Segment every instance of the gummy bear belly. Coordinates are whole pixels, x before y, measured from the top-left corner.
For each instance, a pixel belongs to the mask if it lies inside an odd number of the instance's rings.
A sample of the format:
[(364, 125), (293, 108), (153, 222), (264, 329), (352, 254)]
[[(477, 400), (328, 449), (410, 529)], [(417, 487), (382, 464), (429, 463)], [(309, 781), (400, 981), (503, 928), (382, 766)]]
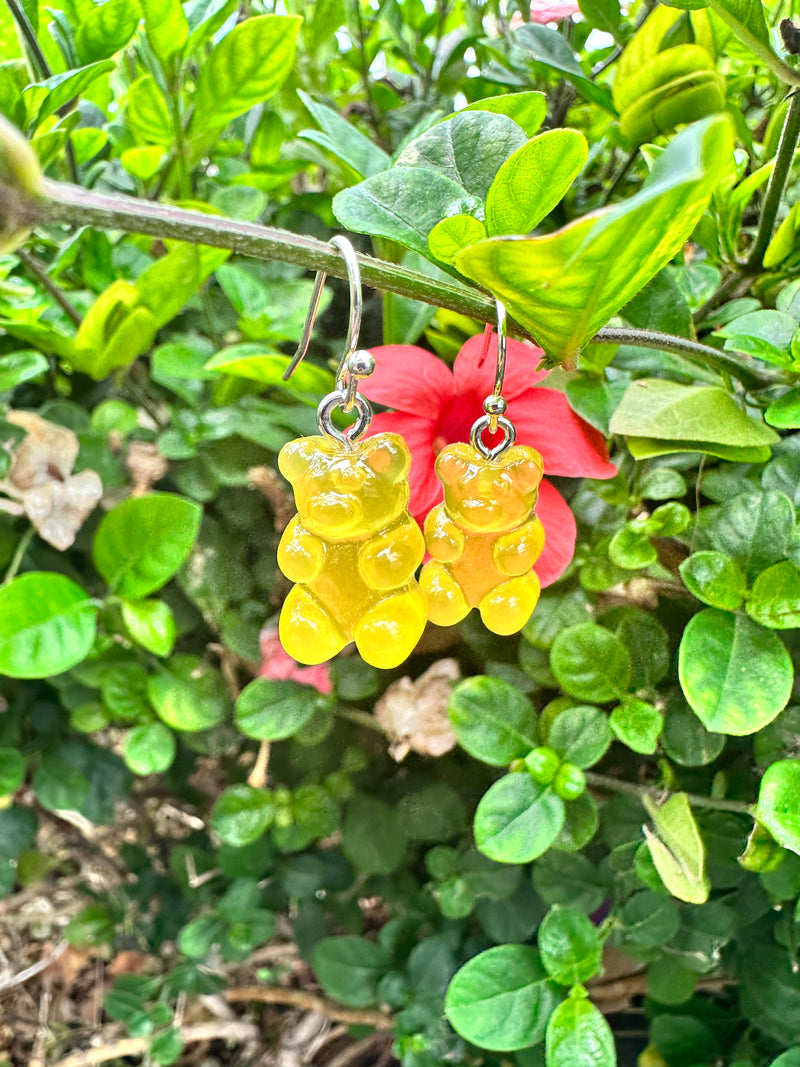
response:
[(476, 607), (484, 595), (508, 578), (495, 565), (492, 554), (492, 546), (499, 536), (495, 532), (487, 534), (469, 534), (462, 556), (449, 566), (471, 606)]
[(326, 546), (325, 564), (320, 575), (307, 585), (348, 634), (352, 633), (354, 627), (373, 604), (386, 595), (385, 591), (378, 592), (367, 585), (358, 570), (358, 557), (363, 541), (342, 543), (329, 542)]

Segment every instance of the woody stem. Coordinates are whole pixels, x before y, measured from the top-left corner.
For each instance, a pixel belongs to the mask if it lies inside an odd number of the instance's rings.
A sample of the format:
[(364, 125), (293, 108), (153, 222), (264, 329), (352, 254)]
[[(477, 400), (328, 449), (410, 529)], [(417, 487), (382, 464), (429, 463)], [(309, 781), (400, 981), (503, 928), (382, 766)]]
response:
[[(143, 234), (223, 248), (261, 260), (279, 260), (313, 270), (322, 270), (338, 278), (348, 278), (344, 260), (329, 244), (307, 236), (132, 197), (99, 193), (70, 184), (46, 180), (44, 186), (45, 197), (35, 205), (39, 223), (58, 223)], [(441, 281), (401, 266), (360, 253), (358, 257), (363, 282), (368, 286), (441, 307), (486, 323), (494, 323), (496, 312), (493, 298), (476, 289), (471, 289), (455, 281)], [(678, 354), (732, 375), (749, 388), (774, 381), (767, 373), (748, 367), (731, 355), (691, 340), (653, 331), (614, 328), (599, 330), (593, 340), (598, 343), (627, 344)], [(514, 336), (533, 339), (520, 324), (509, 320), (509, 330)]]

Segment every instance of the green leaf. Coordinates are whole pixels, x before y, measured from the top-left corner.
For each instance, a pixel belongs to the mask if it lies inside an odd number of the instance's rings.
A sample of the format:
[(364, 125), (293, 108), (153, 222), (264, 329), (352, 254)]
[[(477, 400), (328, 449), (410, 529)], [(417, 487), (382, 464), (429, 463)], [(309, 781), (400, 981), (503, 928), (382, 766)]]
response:
[(467, 195), (459, 184), (437, 171), (407, 166), (380, 173), (353, 187), (338, 193), (333, 199), (333, 211), (341, 225), (352, 231), (394, 240), (429, 258), (428, 235), (440, 220), (450, 215), (469, 214), (478, 207), (478, 201)]
[(195, 732), (211, 728), (223, 720), (228, 713), (230, 700), (227, 688), (221, 675), (208, 664), (193, 655), (174, 655), (169, 662), (169, 669), (162, 670), (150, 677), (147, 689), (149, 699), (161, 719), (174, 730), (185, 732)]
[(768, 568), (759, 574), (747, 599), (746, 610), (748, 615), (763, 626), (772, 629), (795, 629), (800, 627), (800, 572), (793, 562), (783, 561)]
[(470, 959), (452, 978), (445, 1000), (445, 1014), (457, 1033), (480, 1048), (499, 1051), (510, 1051), (526, 1048), (540, 1041), (544, 1035), (546, 1024), (558, 998), (535, 949), (525, 945), (507, 944), (491, 948)]
[(402, 864), (406, 850), (406, 839), (398, 813), (380, 800), (358, 795), (350, 804), (342, 828), (342, 850), (358, 870), (366, 874), (390, 874)]
[(506, 115), (522, 128), (528, 137), (533, 137), (541, 126), (546, 116), (547, 102), (545, 94), (537, 91), (518, 92), (492, 97), (486, 97), (466, 106), (463, 111), (488, 111), (492, 113)]
[(638, 891), (626, 901), (619, 912), (620, 934), (623, 946), (630, 945), (640, 949), (656, 948), (667, 944), (677, 932), (680, 925), (680, 916), (679, 911), (673, 900), (660, 893), (648, 890)]
[(123, 756), (126, 764), (134, 773), (142, 776), (164, 772), (172, 765), (176, 754), (176, 742), (174, 734), (163, 724), (155, 722), (134, 727), (126, 736), (123, 745)]
[(326, 937), (316, 945), (312, 959), (313, 965), (323, 989), (330, 996), (344, 1004), (354, 1007), (363, 1007), (373, 1003), (377, 998), (376, 988), (378, 980), (390, 967), (390, 957), (381, 945), (356, 936)]
[(211, 814), (210, 821), (213, 828), (225, 844), (238, 848), (242, 848), (259, 839), (271, 824), (274, 816), (274, 801), (267, 791), (243, 783), (229, 787), (218, 797)]
[(791, 389), (771, 404), (764, 413), (765, 422), (779, 429), (793, 429), (800, 428), (800, 389)]
[(61, 574), (46, 572), (29, 572), (0, 587), (0, 674), (18, 678), (42, 678), (62, 673), (83, 661), (92, 649), (96, 632), (97, 608), (86, 592), (77, 584)]
[(715, 455), (714, 446), (723, 445), (737, 448), (770, 446), (780, 439), (774, 431), (744, 414), (731, 395), (721, 387), (683, 385), (664, 379), (639, 379), (629, 385), (610, 421), (610, 432), (626, 435), (632, 452), (636, 455), (635, 440), (656, 439), (660, 442), (675, 442), (684, 444), (683, 451), (707, 451)]
[(783, 847), (800, 855), (800, 761), (793, 759), (779, 760), (768, 767), (761, 781), (756, 811), (757, 818)]
[(738, 736), (754, 733), (773, 720), (786, 705), (792, 690), (793, 672), (791, 659), (785, 647), (776, 635), (767, 632), (744, 616), (734, 616), (707, 608), (691, 619), (682, 636), (679, 652), (679, 677), (686, 698), (706, 728), (713, 731)]
[(598, 708), (590, 705), (577, 705), (561, 711), (553, 721), (550, 727), (547, 740), (548, 746), (556, 751), (563, 760), (582, 768), (590, 767), (599, 761), (607, 750), (613, 738), (609, 725), (608, 716)]
[(125, 599), (121, 600), (121, 611), (124, 624), (132, 639), (144, 649), (158, 656), (166, 657), (171, 653), (176, 637), (176, 623), (169, 605), (160, 600)]
[(282, 740), (296, 734), (312, 717), (320, 706), (320, 694), (314, 687), (291, 680), (276, 680), (258, 677), (244, 688), (237, 699), (235, 707), (235, 721), (238, 728), (246, 736), (260, 740)]
[(609, 895), (608, 886), (600, 873), (584, 855), (559, 852), (554, 850), (543, 856), (533, 867), (533, 885), (547, 905), (560, 904), (577, 907), (588, 913), (595, 911)]
[(205, 363), (204, 370), (214, 371), (257, 382), (265, 387), (276, 387), (294, 395), (320, 396), (333, 389), (333, 377), (327, 369), (302, 362), (288, 383), (281, 380), (290, 358), (272, 351), (259, 344), (243, 343), (222, 349)]
[(674, 703), (667, 709), (662, 737), (662, 744), (668, 757), (682, 766), (702, 766), (712, 762), (719, 756), (725, 746), (725, 734), (708, 731), (690, 709), (681, 703)]
[(435, 225), (428, 235), (428, 246), (432, 255), (442, 263), (454, 264), (456, 256), (466, 247), (487, 237), (485, 225), (473, 216), (466, 214), (457, 214), (443, 219)]
[(23, 93), (32, 126), (37, 127), (47, 118), (79, 96), (91, 84), (101, 76), (113, 70), (115, 62), (107, 60), (53, 75), (42, 81), (29, 84)]
[(394, 170), (406, 168), (423, 169), (439, 173), (460, 186), (468, 196), (484, 201), (498, 172), (506, 161), (526, 143), (527, 138), (519, 126), (505, 115), (466, 110), (433, 126), (405, 147), (395, 161)]
[(486, 196), (485, 213), (486, 227), (489, 237), (501, 234), (527, 234), (537, 226), (561, 200), (586, 162), (588, 151), (586, 139), (576, 130), (558, 129), (549, 131), (529, 141), (510, 156), (497, 172)]
[(124, 596), (136, 598), (145, 597), (162, 586), (173, 576), (188, 557), (198, 533), (202, 512), (199, 505), (182, 497), (165, 493), (154, 493), (126, 500), (107, 513), (101, 521), (94, 539), (93, 558), (98, 571), (113, 591)]
[(20, 786), (24, 780), (26, 768), (26, 761), (22, 754), (14, 748), (2, 747), (0, 751), (0, 798), (4, 798), (15, 792)]
[(578, 0), (581, 13), (590, 25), (612, 35), (615, 39), (619, 39), (621, 15), (619, 0)]
[(230, 121), (257, 105), (262, 104), (278, 90), (291, 72), (294, 62), (296, 38), (302, 19), (293, 15), (264, 15), (249, 18), (240, 23), (217, 44), (200, 70), (194, 101), (194, 109), (188, 131), (188, 139), (196, 156), (217, 138), (218, 134)]
[(637, 753), (652, 755), (656, 750), (663, 725), (663, 715), (653, 704), (634, 698), (627, 698), (623, 703), (612, 709), (608, 720), (611, 729), (618, 740)]
[(563, 801), (548, 787), (535, 782), (526, 773), (511, 773), (496, 781), (484, 795), (478, 805), (474, 821), (475, 842), (479, 850), (491, 859), (505, 863), (527, 863), (546, 852), (556, 839), (564, 823), (565, 813)]
[(167, 147), (171, 145), (174, 133), (167, 101), (154, 78), (148, 74), (137, 79), (129, 88), (126, 100), (125, 113), (130, 126), (138, 138), (155, 145)]
[(145, 28), (147, 39), (156, 57), (164, 70), (169, 71), (173, 57), (182, 51), (188, 39), (189, 29), (188, 23), (181, 0), (140, 0), (145, 20)]
[(172, 320), (217, 267), (223, 264), (231, 254), (229, 250), (198, 246), (182, 242), (174, 245), (166, 255), (160, 257), (138, 277), (135, 288), (138, 302), (150, 313), (156, 330)]
[(563, 35), (549, 27), (528, 22), (514, 33), (515, 42), (522, 48), (529, 52), (533, 60), (563, 74), (580, 94), (613, 114), (614, 110), (610, 95), (605, 87), (597, 84), (586, 76), (574, 52)]
[(639, 193), (628, 200), (579, 219), (554, 234), (531, 238), (492, 238), (472, 246), (459, 255), (455, 263), (462, 273), (500, 298), (514, 317), (531, 332), (550, 357), (573, 363), (581, 347), (676, 254), (697, 224), (731, 152), (731, 132), (727, 118), (715, 117), (696, 123), (679, 133), (655, 162), (650, 175)]
[(645, 826), (644, 832), (653, 862), (666, 888), (675, 896), (690, 903), (701, 904), (708, 900), (710, 884), (705, 872), (705, 849), (685, 793), (673, 793), (665, 803), (659, 806), (645, 793), (641, 801), (655, 825), (656, 835)]
[(795, 517), (793, 503), (784, 493), (773, 490), (760, 491), (754, 490), (727, 499), (714, 513), (708, 528), (708, 538), (714, 548), (732, 557), (751, 579), (772, 564), (789, 555), (792, 535), (795, 529)]
[(680, 564), (679, 570), (687, 589), (697, 598), (712, 607), (734, 612), (741, 604), (746, 593), (747, 584), (745, 576), (735, 562), (723, 553), (714, 551), (702, 551), (694, 553)]
[(137, 29), (142, 12), (138, 0), (106, 0), (101, 5), (91, 8), (81, 20), (75, 35), (75, 47), (80, 64), (87, 64), (110, 58), (130, 41)]
[(799, 326), (792, 316), (783, 312), (770, 310), (759, 310), (738, 317), (717, 330), (716, 335), (726, 338), (724, 348), (761, 359), (778, 366), (787, 367), (791, 364), (790, 346)]
[(0, 357), (0, 392), (10, 391), (23, 382), (37, 378), (46, 373), (49, 368), (48, 360), (40, 352), (32, 350), (22, 350)]
[(473, 757), (494, 766), (507, 766), (512, 760), (524, 756), (536, 743), (536, 715), (530, 700), (511, 684), (500, 679), (484, 676), (475, 676), (458, 683), (452, 691), (448, 707), (448, 715), (461, 747)]
[(537, 934), (538, 945), (544, 967), (554, 980), (563, 985), (572, 985), (585, 982), (599, 971), (601, 963), (602, 943), (595, 927), (587, 915), (577, 909), (557, 906), (551, 909), (542, 921)]
[(616, 1067), (617, 1062), (613, 1034), (602, 1013), (582, 994), (569, 997), (556, 1008), (549, 1019), (546, 1035), (546, 1049), (547, 1067)]
[(584, 623), (563, 629), (554, 641), (551, 651), (551, 668), (561, 687), (568, 693), (582, 700), (605, 702), (617, 698), (627, 691), (631, 674), (631, 659), (621, 640), (602, 626), (592, 623)]
[(321, 129), (321, 132), (305, 130), (300, 133), (301, 138), (312, 141), (329, 151), (333, 157), (342, 161), (361, 178), (366, 178), (388, 169), (391, 165), (391, 158), (356, 127), (331, 108), (318, 103), (306, 92), (298, 89), (298, 95)]

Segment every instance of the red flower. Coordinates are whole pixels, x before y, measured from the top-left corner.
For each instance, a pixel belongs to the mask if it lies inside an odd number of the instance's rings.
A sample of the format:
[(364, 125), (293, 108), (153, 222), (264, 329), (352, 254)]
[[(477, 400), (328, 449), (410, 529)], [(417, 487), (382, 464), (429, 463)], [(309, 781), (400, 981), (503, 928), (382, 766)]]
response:
[(260, 634), (261, 663), (258, 677), (282, 680), (288, 679), (313, 687), (323, 694), (329, 694), (333, 689), (328, 662), (310, 666), (301, 666), (285, 652), (281, 644), (277, 628), (265, 628)]
[[(412, 454), (410, 512), (422, 526), (426, 514), (442, 500), (442, 489), (434, 470), (436, 456), (447, 443), (468, 442), (472, 424), (483, 412), (483, 401), (494, 389), (496, 342), (494, 335), (487, 347), (481, 335), (471, 338), (460, 351), (451, 370), (432, 353), (412, 345), (386, 345), (371, 350), (377, 364), (374, 373), (359, 386), (367, 398), (395, 410), (373, 417), (370, 433), (392, 431), (405, 437)], [(548, 372), (534, 370), (543, 354), (536, 346), (509, 340), (503, 394), (508, 404), (507, 414), (517, 429), (517, 443), (535, 447), (543, 457), (545, 473), (574, 477), (611, 478), (618, 472), (610, 462), (602, 435), (572, 412), (563, 393), (550, 388), (532, 387), (547, 377)], [(577, 526), (566, 501), (546, 478), (542, 481), (536, 511), (546, 531), (546, 546), (535, 568), (543, 587), (552, 583), (564, 572), (574, 553)], [(494, 439), (485, 433), (484, 439), (490, 446)]]

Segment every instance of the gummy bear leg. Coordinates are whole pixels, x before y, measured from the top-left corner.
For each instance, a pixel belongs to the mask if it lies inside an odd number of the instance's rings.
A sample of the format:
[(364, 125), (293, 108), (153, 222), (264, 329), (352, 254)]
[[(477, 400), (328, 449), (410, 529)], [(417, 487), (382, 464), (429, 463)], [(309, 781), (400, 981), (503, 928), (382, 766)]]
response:
[(431, 622), (441, 626), (450, 626), (456, 624), (466, 617), (471, 607), (461, 587), (446, 566), (436, 561), (430, 561), (423, 566), (420, 578), (420, 585), (428, 601), (428, 616)]
[(279, 634), (282, 646), (289, 656), (303, 664), (318, 664), (330, 659), (348, 643), (348, 638), (321, 602), (306, 588), (301, 585), (295, 585), (284, 602), (279, 623)]
[(366, 613), (356, 626), (354, 634), (359, 653), (366, 662), (378, 668), (389, 669), (399, 665), (410, 655), (422, 635), (427, 620), (427, 606), (424, 598), (418, 588), (412, 587), (405, 591), (388, 597), (377, 604)]
[(497, 586), (483, 597), (479, 605), (481, 616), (486, 627), (497, 634), (509, 635), (520, 631), (531, 615), (539, 598), (540, 586), (538, 578), (532, 571), (526, 575), (512, 579)]

